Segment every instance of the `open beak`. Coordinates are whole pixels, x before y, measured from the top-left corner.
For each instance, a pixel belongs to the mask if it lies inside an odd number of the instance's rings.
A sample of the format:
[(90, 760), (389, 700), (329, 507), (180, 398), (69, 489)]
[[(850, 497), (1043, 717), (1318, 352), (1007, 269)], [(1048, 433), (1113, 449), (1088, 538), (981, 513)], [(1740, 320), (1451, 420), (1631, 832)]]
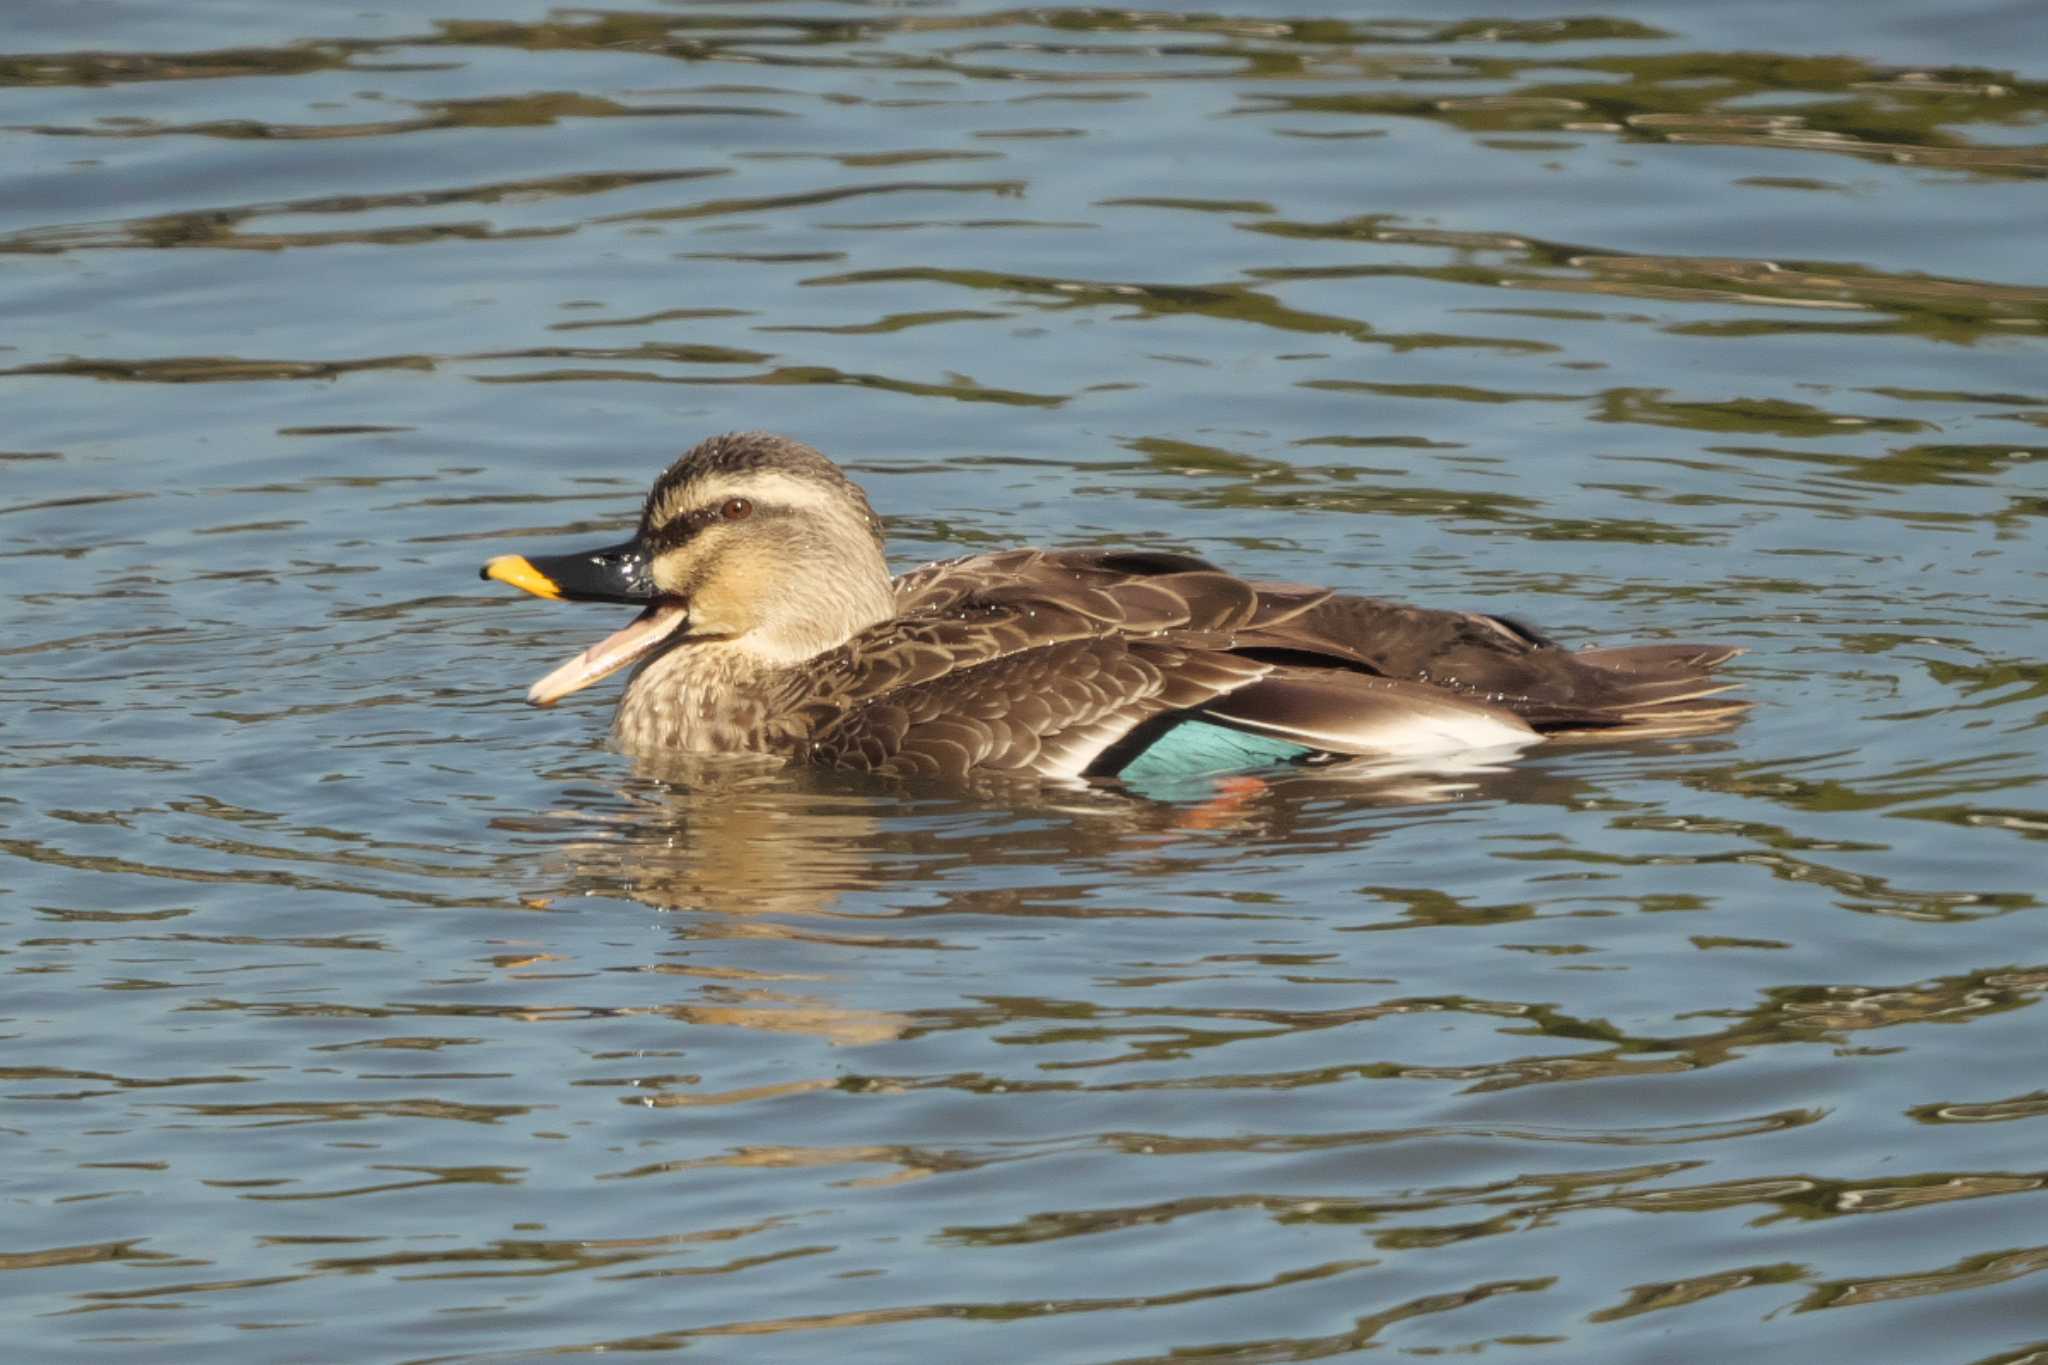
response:
[(544, 707), (650, 655), (688, 622), (687, 604), (659, 596), (653, 583), (646, 548), (637, 539), (587, 552), (535, 558), (506, 554), (487, 561), (479, 576), (501, 581), (548, 600), (595, 601), (647, 604), (633, 623), (590, 646), (533, 684), (527, 694), (528, 703)]

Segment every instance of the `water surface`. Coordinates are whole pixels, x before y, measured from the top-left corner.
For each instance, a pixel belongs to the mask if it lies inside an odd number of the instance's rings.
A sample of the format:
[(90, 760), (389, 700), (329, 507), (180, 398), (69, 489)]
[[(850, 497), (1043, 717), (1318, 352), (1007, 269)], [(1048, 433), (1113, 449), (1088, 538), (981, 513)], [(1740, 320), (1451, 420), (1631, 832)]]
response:
[[(2044, 206), (2048, 36), (2023, 4), (1442, 6), (1406, 13), (761, 3), (585, 10), (454, 0), (426, 16), (298, 4), (26, 6), (0, 42), (0, 528), (10, 705), (0, 713), (0, 900), (8, 1205), (0, 1290), (23, 1359), (482, 1360), (627, 1349), (783, 1360), (1304, 1360), (1371, 1350), (1591, 1362), (1767, 1357), (2015, 1362), (2048, 1352), (2038, 921), (2048, 820)], [(1141, 543), (1193, 550), (1249, 573), (1523, 615), (1571, 643), (1728, 639), (1756, 713), (1736, 732), (1682, 743), (1548, 750), (1431, 787), (1292, 776), (1228, 793), (959, 792), (754, 769), (645, 771), (604, 746), (608, 688), (547, 714), (520, 705), (526, 683), (618, 621), (477, 583), (486, 554), (570, 547), (629, 527), (652, 474), (698, 437), (735, 427), (784, 430), (834, 453), (871, 489), (901, 565), (1005, 543)]]

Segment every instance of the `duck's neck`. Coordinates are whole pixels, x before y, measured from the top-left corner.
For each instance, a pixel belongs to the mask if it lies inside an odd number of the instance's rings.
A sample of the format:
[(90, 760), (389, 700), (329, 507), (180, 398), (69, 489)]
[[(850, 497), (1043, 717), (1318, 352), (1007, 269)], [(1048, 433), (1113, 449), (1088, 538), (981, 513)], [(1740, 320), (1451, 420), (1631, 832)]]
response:
[(837, 563), (824, 572), (806, 575), (801, 590), (784, 593), (760, 604), (751, 627), (730, 642), (742, 655), (768, 669), (797, 666), (845, 643), (854, 635), (895, 615), (894, 585), (878, 547), (859, 564)]
[(758, 658), (729, 639), (685, 641), (641, 665), (632, 675), (614, 718), (613, 735), (620, 747), (630, 752), (736, 753), (762, 748), (763, 696), (766, 677), (782, 670)]

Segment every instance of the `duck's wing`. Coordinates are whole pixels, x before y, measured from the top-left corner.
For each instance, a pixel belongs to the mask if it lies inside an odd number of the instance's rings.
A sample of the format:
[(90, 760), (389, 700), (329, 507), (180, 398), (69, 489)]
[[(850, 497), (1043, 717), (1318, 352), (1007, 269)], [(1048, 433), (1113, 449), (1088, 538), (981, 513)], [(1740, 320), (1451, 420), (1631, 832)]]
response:
[[(1446, 672), (1446, 662), (1498, 664), (1558, 647), (1538, 632), (1511, 617), (1428, 609), (1360, 595), (1328, 593), (1306, 600), (1292, 601), (1242, 636), (1241, 647), (1290, 651), (1348, 662), (1387, 677), (1421, 678)], [(1259, 583), (1262, 594), (1299, 593), (1303, 590)]]
[(916, 617), (942, 614), (994, 592), (1015, 598), (1034, 595), (1056, 603), (1150, 579), (1188, 573), (1232, 577), (1196, 556), (1160, 551), (1020, 548), (930, 563), (899, 576), (894, 582), (898, 616)]
[(1275, 741), (1247, 762), (1315, 753), (1345, 755), (1421, 755), (1522, 745), (1538, 739), (1537, 731), (1510, 711), (1424, 685), (1334, 669), (1287, 667), (1166, 635), (1139, 638), (1067, 624), (1051, 630), (1042, 609), (1027, 619), (1038, 638), (979, 658), (926, 628), (909, 630), (864, 661), (846, 659), (802, 703), (811, 727), (806, 757), (835, 766), (895, 774), (959, 778), (975, 770), (1070, 778), (1116, 775), (1142, 755), (1173, 753), (1177, 728), (1199, 721)]
[(1135, 649), (1122, 636), (1100, 635), (1046, 643), (971, 665), (955, 667), (927, 680), (870, 692), (824, 719), (812, 735), (810, 756), (833, 765), (895, 774), (960, 778), (976, 770), (1072, 779), (1093, 773), (1106, 752), (1159, 716), (1199, 707), (1264, 675), (1270, 666), (1220, 653)]
[(1341, 755), (1415, 756), (1529, 744), (1540, 737), (1535, 729), (1509, 709), (1424, 684), (1323, 667), (1283, 667), (1205, 706), (1204, 717), (1244, 730), (1291, 741), (1307, 751)]
[(1737, 685), (1714, 677), (1713, 669), (1742, 651), (1727, 645), (1674, 644), (1568, 651), (1513, 617), (1431, 610), (1361, 596), (1333, 595), (1240, 634), (1238, 647), (1261, 657), (1330, 660), (1386, 678), (1407, 681), (1512, 712), (1541, 733), (1554, 736), (1653, 737), (1703, 732), (1725, 727), (1747, 710), (1747, 702), (1711, 699)]
[(1570, 653), (1514, 618), (1426, 609), (1301, 585), (1247, 582), (1191, 556), (1155, 552), (1014, 550), (929, 565), (897, 581), (900, 615), (813, 664), (790, 703), (813, 758), (841, 766), (952, 777), (980, 768), (1067, 777), (1115, 773), (1193, 718), (1299, 747), (1299, 751), (1349, 755), (1416, 754), (1527, 743), (1537, 737), (1645, 737), (1698, 733), (1726, 726), (1746, 704), (1711, 699), (1728, 687), (1710, 671), (1738, 651), (1722, 646), (1651, 646)]
[(1251, 584), (1186, 557), (1087, 551), (1019, 551), (934, 566), (905, 594), (915, 610), (864, 633), (807, 668), (788, 704), (801, 721), (810, 758), (839, 766), (896, 773), (957, 777), (976, 769), (1068, 778), (1116, 773), (1192, 719), (1278, 741), (1270, 753), (1415, 753), (1528, 742), (1536, 736), (1530, 726), (1502, 708), (1413, 681), (1381, 677), (1331, 657), (1301, 664), (1287, 648), (1274, 657), (1238, 647), (1247, 639), (1262, 639), (1331, 597), (1328, 590)]
[(776, 704), (804, 737), (806, 756), (832, 765), (907, 775), (959, 777), (978, 769), (1063, 777), (1083, 776), (1118, 741), (1157, 716), (1196, 709), (1270, 674), (1275, 665), (1218, 648), (1259, 611), (1258, 595), (1247, 583), (1212, 569), (1161, 564), (1162, 573), (1130, 576), (1067, 573), (1038, 552), (1017, 552), (1022, 558), (992, 568), (993, 555), (967, 571), (951, 566), (952, 588), (931, 580), (921, 586), (923, 609), (869, 629), (793, 674)]

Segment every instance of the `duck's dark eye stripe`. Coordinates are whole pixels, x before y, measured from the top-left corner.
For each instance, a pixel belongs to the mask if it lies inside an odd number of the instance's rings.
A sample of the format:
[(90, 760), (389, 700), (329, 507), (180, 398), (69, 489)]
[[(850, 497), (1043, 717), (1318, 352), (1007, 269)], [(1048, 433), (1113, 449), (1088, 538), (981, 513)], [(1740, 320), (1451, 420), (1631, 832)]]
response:
[(664, 549), (673, 548), (690, 540), (709, 526), (720, 521), (740, 521), (764, 513), (762, 506), (745, 497), (733, 496), (714, 506), (702, 506), (676, 516), (660, 526), (644, 532), (650, 542)]
[(650, 544), (658, 553), (677, 548), (691, 539), (701, 528), (703, 523), (694, 517), (683, 517), (672, 521), (654, 531), (648, 538)]

